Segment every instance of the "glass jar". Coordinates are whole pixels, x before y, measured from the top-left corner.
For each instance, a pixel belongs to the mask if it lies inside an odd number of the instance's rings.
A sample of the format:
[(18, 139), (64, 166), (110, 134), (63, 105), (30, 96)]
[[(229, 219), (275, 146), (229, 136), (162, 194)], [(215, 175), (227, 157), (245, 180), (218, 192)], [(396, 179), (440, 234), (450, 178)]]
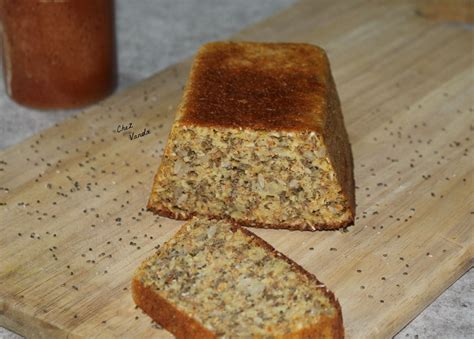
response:
[(114, 4), (113, 0), (0, 0), (0, 13), (4, 79), (7, 92), (12, 99), (23, 105), (43, 109), (75, 108), (89, 104), (103, 98), (112, 92), (116, 83), (116, 66)]

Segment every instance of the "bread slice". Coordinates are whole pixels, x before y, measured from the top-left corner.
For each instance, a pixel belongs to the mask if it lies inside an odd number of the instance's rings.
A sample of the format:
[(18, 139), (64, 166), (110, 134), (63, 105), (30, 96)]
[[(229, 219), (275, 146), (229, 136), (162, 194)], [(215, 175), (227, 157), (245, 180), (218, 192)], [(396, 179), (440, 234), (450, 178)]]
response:
[(321, 48), (306, 44), (278, 43), (217, 42), (204, 45), (195, 58), (188, 83), (159, 168), (155, 177), (148, 208), (159, 214), (178, 219), (188, 219), (195, 215), (231, 219), (248, 226), (310, 230), (339, 228), (351, 224), (354, 217), (354, 191), (352, 157), (338, 97), (326, 54)]
[(179, 338), (253, 337), (298, 338), (343, 338), (343, 330), (341, 309), (333, 294), (311, 274), (276, 250), (263, 240), (244, 228), (223, 220), (194, 219), (183, 225), (176, 235), (162, 246), (157, 253), (143, 263), (134, 276), (132, 290), (135, 303), (154, 320)]

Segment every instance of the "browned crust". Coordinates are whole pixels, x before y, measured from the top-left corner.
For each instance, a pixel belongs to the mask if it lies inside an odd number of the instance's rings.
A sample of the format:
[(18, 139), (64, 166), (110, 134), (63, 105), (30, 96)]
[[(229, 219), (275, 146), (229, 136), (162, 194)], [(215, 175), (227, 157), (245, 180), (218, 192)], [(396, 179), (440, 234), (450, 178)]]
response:
[(344, 118), (341, 110), (341, 106), (334, 80), (329, 70), (329, 97), (327, 109), (328, 113), (323, 132), (323, 143), (325, 144), (329, 158), (336, 175), (337, 180), (341, 188), (342, 193), (346, 199), (351, 213), (352, 220), (355, 215), (355, 187), (353, 173), (353, 160), (351, 148), (348, 135), (344, 123)]
[(195, 58), (186, 87), (182, 105), (178, 112), (179, 121), (185, 125), (196, 125), (209, 127), (240, 128), (248, 128), (254, 130), (322, 131), (326, 116), (329, 68), (325, 51), (315, 45), (300, 43), (215, 42), (202, 45)]
[(196, 338), (209, 339), (217, 337), (214, 334), (202, 326), (199, 322), (182, 312), (157, 293), (153, 291), (152, 287), (145, 287), (136, 275), (132, 281), (132, 294), (134, 302), (148, 315), (156, 322), (164, 328), (175, 335), (179, 339)]
[(158, 206), (156, 199), (156, 193), (152, 192), (147, 205), (147, 210), (164, 217), (180, 220), (189, 220), (194, 217), (205, 217), (211, 219), (224, 219), (243, 226), (270, 229), (284, 229), (292, 231), (321, 231), (325, 230), (328, 231), (342, 229), (347, 227), (353, 224), (353, 214), (348, 219), (341, 222), (313, 224), (312, 225), (300, 224), (295, 225), (282, 223), (278, 224), (273, 224), (261, 223), (245, 219), (234, 219), (225, 215), (201, 215), (194, 212), (175, 212), (170, 210), (162, 205)]
[[(217, 338), (214, 334), (205, 328), (196, 320), (188, 316), (166, 300), (153, 291), (153, 287), (145, 287), (140, 281), (140, 274), (137, 272), (132, 281), (132, 295), (136, 304), (155, 321), (172, 333), (178, 338)], [(340, 339), (338, 338), (344, 338), (344, 332), (342, 312), (340, 305), (333, 293), (324, 286), (320, 288), (321, 293), (329, 299), (331, 304), (336, 310), (335, 315), (332, 317), (325, 315), (318, 317), (314, 325), (296, 332), (281, 336), (274, 336), (279, 339), (328, 338)], [(232, 230), (235, 232), (239, 230), (245, 235), (251, 238), (254, 243), (269, 251), (269, 254), (285, 261), (296, 271), (304, 275), (317, 285), (323, 285), (316, 277), (315, 275), (307, 271), (301, 266), (277, 250), (267, 242), (250, 231), (242, 227), (235, 223), (232, 223)]]

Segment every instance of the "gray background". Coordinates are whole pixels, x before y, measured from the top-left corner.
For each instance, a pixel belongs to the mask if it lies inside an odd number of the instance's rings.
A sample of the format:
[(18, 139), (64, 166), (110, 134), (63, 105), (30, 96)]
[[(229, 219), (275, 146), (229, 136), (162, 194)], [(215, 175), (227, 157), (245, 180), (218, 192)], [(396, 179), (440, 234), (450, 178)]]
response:
[[(139, 1), (117, 0), (117, 30), (119, 69), (119, 89), (124, 88), (192, 54), (200, 44), (210, 40), (221, 39), (292, 4), (294, 0), (143, 0)], [(474, 338), (474, 271), (470, 270), (395, 337), (398, 338), (434, 338)], [(76, 111), (62, 111), (48, 112), (26, 109), (11, 102), (5, 94), (3, 81), (0, 86), (0, 149), (13, 145), (41, 130), (72, 115)], [(20, 337), (0, 327), (0, 338), (16, 339)]]

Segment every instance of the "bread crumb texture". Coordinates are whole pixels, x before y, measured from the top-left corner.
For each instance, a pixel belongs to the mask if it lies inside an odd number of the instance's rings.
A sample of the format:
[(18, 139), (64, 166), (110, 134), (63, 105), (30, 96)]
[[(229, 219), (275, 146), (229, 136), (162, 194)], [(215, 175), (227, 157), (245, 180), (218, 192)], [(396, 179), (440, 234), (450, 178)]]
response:
[[(317, 326), (319, 321), (331, 319), (342, 327), (340, 309), (331, 292), (314, 277), (273, 249), (262, 240), (246, 230), (225, 221), (200, 220), (194, 219), (183, 226), (175, 236), (161, 247), (156, 254), (144, 262), (134, 278), (144, 287), (148, 288), (171, 304), (175, 305), (177, 311), (196, 321), (209, 331), (220, 337), (282, 336)], [(160, 321), (160, 315), (155, 320)]]

